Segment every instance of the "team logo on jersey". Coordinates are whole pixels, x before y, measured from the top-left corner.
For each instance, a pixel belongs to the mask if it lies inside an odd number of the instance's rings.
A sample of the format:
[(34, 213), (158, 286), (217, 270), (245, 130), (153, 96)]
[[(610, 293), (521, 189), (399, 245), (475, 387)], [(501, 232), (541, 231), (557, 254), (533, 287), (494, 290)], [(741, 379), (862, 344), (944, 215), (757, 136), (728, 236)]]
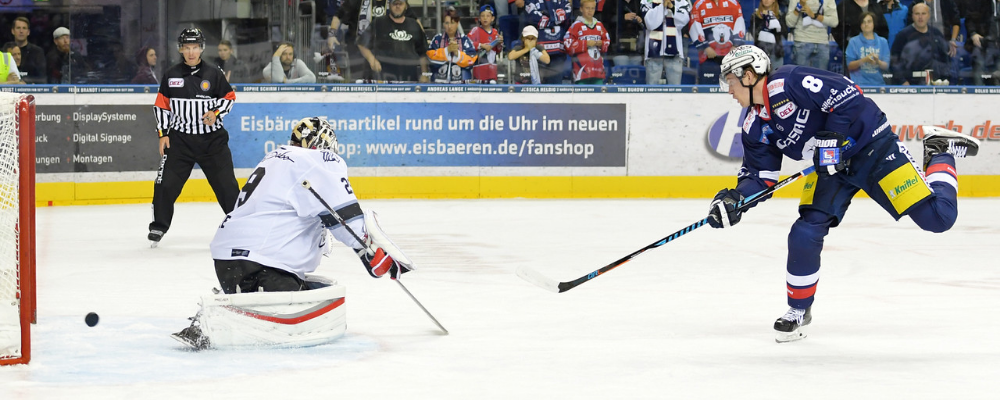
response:
[(775, 113), (779, 118), (784, 119), (794, 114), (797, 110), (797, 106), (792, 102), (788, 102), (788, 103), (776, 109)]
[(208, 91), (211, 87), (211, 83), (207, 80), (203, 80), (200, 84), (200, 88), (204, 91)]
[(169, 79), (168, 80), (168, 87), (182, 87), (184, 86), (184, 82), (183, 78), (171, 78)]
[(784, 92), (784, 78), (780, 78), (782, 79), (777, 79), (768, 83), (767, 86), (769, 97), (773, 97), (774, 95), (779, 94)]

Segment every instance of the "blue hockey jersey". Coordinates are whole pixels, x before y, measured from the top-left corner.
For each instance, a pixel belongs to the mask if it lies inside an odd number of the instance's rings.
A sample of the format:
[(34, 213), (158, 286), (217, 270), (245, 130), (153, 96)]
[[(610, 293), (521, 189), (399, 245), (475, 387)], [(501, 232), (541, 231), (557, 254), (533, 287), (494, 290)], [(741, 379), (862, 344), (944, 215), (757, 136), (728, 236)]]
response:
[(767, 77), (764, 93), (764, 106), (754, 105), (748, 111), (742, 127), (742, 141), (744, 149), (743, 164), (738, 176), (739, 182), (737, 189), (745, 196), (755, 193), (777, 182), (783, 155), (795, 160), (812, 159), (815, 143), (814, 135), (820, 131), (830, 131), (842, 134), (854, 142), (845, 150), (844, 157), (849, 158), (856, 154), (878, 134), (892, 134), (883, 112), (872, 100), (864, 96), (861, 90), (851, 80), (840, 74), (803, 66), (788, 65), (779, 68)]

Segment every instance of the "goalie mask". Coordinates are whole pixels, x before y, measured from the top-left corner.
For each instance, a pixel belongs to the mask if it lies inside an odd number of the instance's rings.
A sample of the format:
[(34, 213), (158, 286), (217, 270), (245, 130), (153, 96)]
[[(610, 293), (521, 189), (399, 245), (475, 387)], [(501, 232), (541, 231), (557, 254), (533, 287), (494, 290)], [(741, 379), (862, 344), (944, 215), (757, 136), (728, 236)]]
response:
[(338, 144), (335, 132), (330, 124), (325, 120), (315, 117), (310, 117), (301, 119), (294, 127), (291, 134), (290, 143), (304, 148), (337, 151)]

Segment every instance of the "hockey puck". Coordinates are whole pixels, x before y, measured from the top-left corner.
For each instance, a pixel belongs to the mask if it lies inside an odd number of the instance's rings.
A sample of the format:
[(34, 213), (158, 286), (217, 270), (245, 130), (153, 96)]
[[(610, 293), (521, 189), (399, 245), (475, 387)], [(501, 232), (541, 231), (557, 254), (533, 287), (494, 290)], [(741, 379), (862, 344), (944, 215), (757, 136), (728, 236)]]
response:
[(98, 314), (94, 313), (95, 312), (91, 312), (86, 315), (85, 319), (85, 323), (90, 327), (94, 327), (98, 324), (99, 318)]

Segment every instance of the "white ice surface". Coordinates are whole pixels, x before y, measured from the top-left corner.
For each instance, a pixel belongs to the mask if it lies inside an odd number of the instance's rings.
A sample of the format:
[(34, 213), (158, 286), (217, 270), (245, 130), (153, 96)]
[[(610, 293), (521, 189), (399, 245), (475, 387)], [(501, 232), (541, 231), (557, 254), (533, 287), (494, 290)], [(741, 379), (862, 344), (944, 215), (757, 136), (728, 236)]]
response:
[[(997, 199), (961, 199), (959, 223), (945, 235), (922, 232), (908, 219), (896, 222), (867, 199), (856, 199), (844, 222), (828, 236), (810, 336), (799, 343), (775, 344), (770, 324), (786, 310), (784, 285), (787, 230), (797, 214), (795, 200), (774, 199), (752, 210), (732, 230), (701, 228), (568, 292), (554, 295), (515, 277), (515, 268), (527, 265), (556, 280), (575, 279), (704, 217), (708, 200), (560, 200), (362, 201), (364, 207), (378, 211), (384, 228), (422, 269), (403, 276), (408, 288), (452, 333), (446, 337), (389, 279), (372, 280), (349, 249), (339, 248), (317, 271), (347, 286), (348, 335), (333, 344), (302, 349), (189, 352), (167, 335), (186, 326), (199, 298), (217, 284), (207, 246), (223, 214), (214, 203), (178, 203), (174, 225), (156, 250), (145, 239), (149, 205), (39, 208), (38, 213), (38, 323), (33, 329), (33, 361), (27, 366), (0, 367), (0, 400), (86, 399), (688, 399), (695, 398), (958, 399), (1000, 398), (1000, 219)], [(92, 329), (83, 324), (85, 314), (99, 312), (101, 322)]]

